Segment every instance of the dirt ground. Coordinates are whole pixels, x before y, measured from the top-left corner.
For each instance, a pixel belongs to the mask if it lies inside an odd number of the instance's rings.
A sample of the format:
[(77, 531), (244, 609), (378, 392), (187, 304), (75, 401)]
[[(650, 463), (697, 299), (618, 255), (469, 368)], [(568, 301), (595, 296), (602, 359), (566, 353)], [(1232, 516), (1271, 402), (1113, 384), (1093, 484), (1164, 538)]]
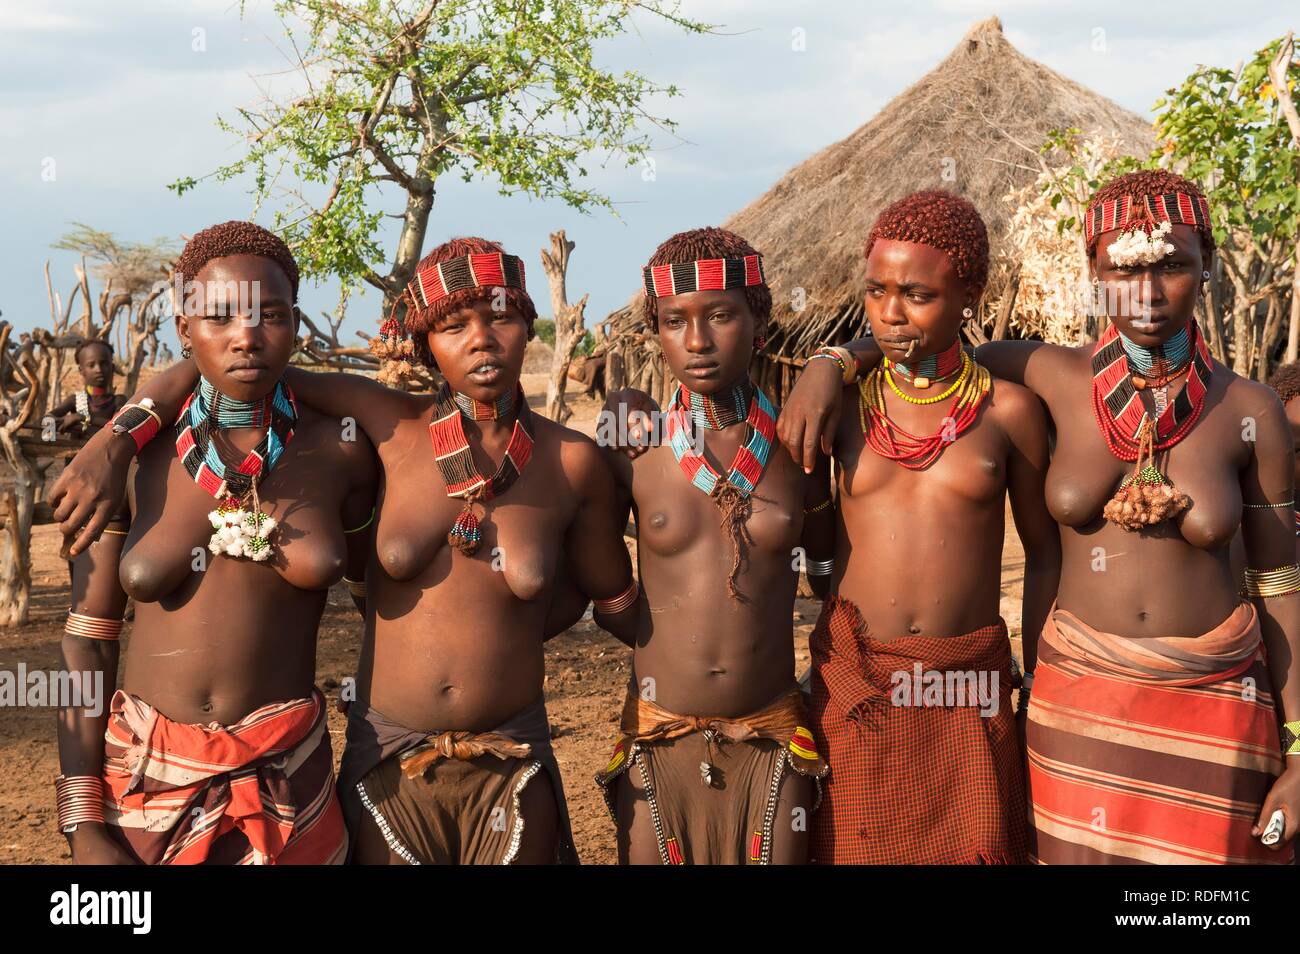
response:
[[(604, 766), (613, 745), (630, 651), (586, 620), (546, 644), (546, 693), (555, 749), (563, 776), (577, 848), (585, 864), (615, 864), (614, 830), (592, 778)], [(65, 862), (70, 858), (65, 842), (56, 829), (52, 782), (58, 770), (53, 709), (28, 707), (0, 709), (0, 864)], [(21, 662), (29, 671), (57, 669), (62, 626), (68, 605), (67, 565), (58, 559), (59, 538), (53, 526), (40, 526), (34, 530), (31, 622), (20, 628), (0, 631), (0, 670), (16, 673)], [(354, 673), (362, 625), (341, 584), (332, 590), (320, 633), (317, 667), (318, 684), (333, 696), (342, 680)], [(1020, 599), (1024, 568), (1023, 553), (1013, 531), (1009, 529), (1003, 567), (1002, 611), (1013, 634), (1013, 646), (1019, 655)], [(793, 615), (797, 668), (801, 674), (808, 666), (807, 639), (820, 607), (815, 601), (799, 599)], [(599, 405), (593, 401), (578, 399), (570, 426), (591, 435)], [(539, 407), (545, 392), (545, 375), (524, 374), (524, 386), (533, 407)], [(343, 747), (343, 717), (331, 708), (330, 725), (336, 759)], [(130, 623), (123, 638), (124, 658), (129, 655)]]

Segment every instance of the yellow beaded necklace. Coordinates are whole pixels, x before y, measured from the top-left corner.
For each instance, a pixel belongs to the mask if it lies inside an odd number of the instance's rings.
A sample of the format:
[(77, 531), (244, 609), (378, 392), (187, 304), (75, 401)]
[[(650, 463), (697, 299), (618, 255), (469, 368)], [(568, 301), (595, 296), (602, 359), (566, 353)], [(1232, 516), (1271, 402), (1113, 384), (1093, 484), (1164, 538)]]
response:
[(962, 387), (970, 375), (972, 362), (968, 354), (963, 350), (961, 371), (953, 384), (941, 393), (933, 397), (921, 398), (915, 397), (906, 393), (899, 388), (889, 371), (888, 361), (883, 372), (883, 376), (891, 389), (897, 396), (905, 401), (914, 405), (929, 405), (938, 403), (950, 397)]

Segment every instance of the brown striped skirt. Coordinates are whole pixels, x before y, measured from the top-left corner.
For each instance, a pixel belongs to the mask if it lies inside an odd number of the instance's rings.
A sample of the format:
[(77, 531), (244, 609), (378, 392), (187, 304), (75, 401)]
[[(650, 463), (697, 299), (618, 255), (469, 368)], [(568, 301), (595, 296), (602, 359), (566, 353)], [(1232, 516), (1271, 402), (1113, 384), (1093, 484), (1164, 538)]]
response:
[(1283, 768), (1273, 697), (1255, 610), (1244, 603), (1228, 619), (1203, 636), (1131, 639), (1098, 632), (1066, 611), (1055, 608), (1049, 616), (1039, 648), (1027, 735), (1033, 823), (1036, 839), (1035, 861), (1056, 864), (1205, 864), (1290, 863), (1292, 850), (1272, 851), (1249, 833), (1271, 784)]

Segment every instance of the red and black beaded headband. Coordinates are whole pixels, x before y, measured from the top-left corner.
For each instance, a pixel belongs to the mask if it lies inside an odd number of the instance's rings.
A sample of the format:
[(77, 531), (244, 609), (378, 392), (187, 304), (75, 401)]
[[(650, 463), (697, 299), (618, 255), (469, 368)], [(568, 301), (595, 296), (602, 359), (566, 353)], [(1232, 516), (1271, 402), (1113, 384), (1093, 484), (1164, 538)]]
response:
[(652, 297), (663, 297), (703, 290), (721, 290), (765, 284), (761, 256), (757, 253), (741, 258), (702, 259), (683, 263), (645, 266), (644, 271), (645, 292)]
[(1167, 221), (1174, 224), (1185, 224), (1204, 231), (1210, 228), (1209, 206), (1206, 198), (1183, 192), (1171, 192), (1157, 195), (1138, 196), (1126, 195), (1116, 199), (1094, 203), (1088, 207), (1085, 220), (1085, 236), (1089, 245), (1100, 234), (1114, 230), (1124, 230), (1141, 223)]
[(417, 272), (412, 283), (420, 303), (427, 307), (459, 290), (478, 287), (511, 287), (526, 291), (524, 265), (520, 258), (506, 253), (489, 252), (470, 254), (431, 265)]

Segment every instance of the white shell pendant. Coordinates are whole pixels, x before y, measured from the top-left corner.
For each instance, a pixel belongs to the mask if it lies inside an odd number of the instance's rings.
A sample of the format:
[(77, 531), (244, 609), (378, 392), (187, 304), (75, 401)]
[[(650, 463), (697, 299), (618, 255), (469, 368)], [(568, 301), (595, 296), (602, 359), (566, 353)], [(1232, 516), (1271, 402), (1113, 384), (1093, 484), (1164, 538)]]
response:
[(257, 509), (248, 510), (243, 507), (222, 505), (208, 515), (214, 531), (209, 540), (208, 549), (215, 555), (225, 555), (237, 558), (247, 558), (257, 562), (266, 561), (275, 550), (268, 539), (277, 526), (276, 520)]

